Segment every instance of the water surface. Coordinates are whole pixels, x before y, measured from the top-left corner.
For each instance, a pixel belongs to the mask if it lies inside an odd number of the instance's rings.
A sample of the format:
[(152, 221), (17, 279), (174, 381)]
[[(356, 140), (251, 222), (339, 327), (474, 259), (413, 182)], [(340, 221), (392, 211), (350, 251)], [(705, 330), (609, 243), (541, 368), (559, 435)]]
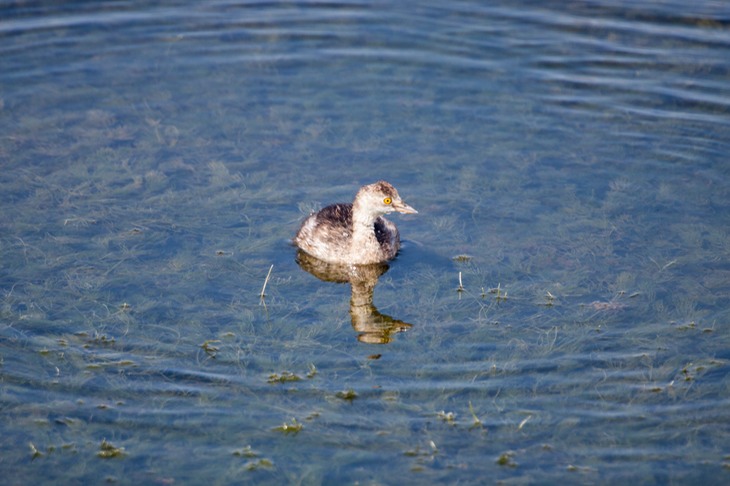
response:
[[(342, 483), (546, 483), (725, 484), (730, 476), (729, 404), (730, 294), (730, 142), (730, 9), (721, 2), (464, 2), (196, 3), (103, 2), (48, 5), (20, 2), (0, 3), (0, 291), (0, 406), (4, 416), (0, 438), (0, 469), (12, 484), (113, 482), (119, 484)], [(303, 216), (327, 203), (350, 200), (359, 186), (380, 179), (390, 180), (419, 215), (394, 216), (406, 244), (373, 289), (373, 310), (410, 326), (374, 343), (353, 326), (351, 284), (322, 281), (299, 267), (289, 242)], [(272, 265), (263, 303), (259, 295)]]

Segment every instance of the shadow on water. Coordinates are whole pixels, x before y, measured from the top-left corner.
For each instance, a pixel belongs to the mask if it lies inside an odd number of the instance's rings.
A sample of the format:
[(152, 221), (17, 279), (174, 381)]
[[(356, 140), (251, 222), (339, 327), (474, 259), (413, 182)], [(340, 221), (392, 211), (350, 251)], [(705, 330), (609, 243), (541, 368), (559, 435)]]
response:
[(373, 295), (374, 289), (380, 277), (388, 271), (389, 267), (386, 263), (367, 265), (342, 265), (325, 262), (309, 255), (299, 249), (296, 260), (301, 268), (324, 282), (350, 283), (351, 287), (350, 312), (353, 329), (358, 333), (357, 338), (360, 342), (372, 344), (385, 344), (391, 342), (394, 334), (408, 330), (412, 325), (379, 312), (373, 303)]

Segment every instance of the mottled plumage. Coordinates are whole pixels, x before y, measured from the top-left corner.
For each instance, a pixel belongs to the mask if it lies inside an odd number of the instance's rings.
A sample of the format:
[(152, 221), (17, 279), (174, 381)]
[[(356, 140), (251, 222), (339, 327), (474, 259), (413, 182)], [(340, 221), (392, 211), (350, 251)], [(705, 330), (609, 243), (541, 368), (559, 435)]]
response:
[(403, 202), (394, 187), (385, 181), (380, 181), (363, 187), (358, 192), (352, 204), (333, 204), (309, 216), (302, 224), (294, 240), (295, 244), (305, 252), (323, 261), (342, 264), (369, 264), (383, 262), (394, 258), (400, 246), (399, 232), (394, 224), (382, 216), (395, 211), (406, 213), (418, 212)]

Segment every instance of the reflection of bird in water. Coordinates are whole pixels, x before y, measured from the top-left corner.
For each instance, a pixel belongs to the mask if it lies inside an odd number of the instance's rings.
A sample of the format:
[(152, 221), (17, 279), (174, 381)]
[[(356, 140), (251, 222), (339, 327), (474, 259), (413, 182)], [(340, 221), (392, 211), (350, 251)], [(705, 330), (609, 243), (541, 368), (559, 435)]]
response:
[(383, 344), (391, 342), (393, 334), (408, 330), (412, 325), (380, 313), (373, 304), (373, 292), (380, 276), (388, 270), (388, 265), (384, 263), (379, 263), (367, 265), (344, 265), (325, 262), (314, 257), (300, 250), (297, 254), (297, 263), (305, 270), (321, 280), (331, 282), (343, 283), (350, 282), (351, 288), (350, 313), (353, 327), (358, 334), (358, 341), (374, 344)]
[(386, 219), (384, 215), (395, 211), (403, 213), (417, 213), (417, 211), (403, 202), (395, 188), (387, 182), (381, 181), (360, 188), (352, 204), (334, 204), (326, 207), (304, 220), (293, 242), (302, 250), (323, 261), (341, 264), (353, 264), (364, 265), (384, 262), (394, 258), (400, 247), (400, 239), (398, 230), (394, 224)]

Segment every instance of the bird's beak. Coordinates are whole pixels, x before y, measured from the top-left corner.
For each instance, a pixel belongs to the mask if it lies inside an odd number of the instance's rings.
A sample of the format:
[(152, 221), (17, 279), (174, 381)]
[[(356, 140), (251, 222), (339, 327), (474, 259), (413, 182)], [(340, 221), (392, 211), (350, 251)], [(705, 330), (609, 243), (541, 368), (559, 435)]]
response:
[(393, 208), (398, 212), (408, 214), (416, 214), (419, 212), (418, 211), (406, 204), (400, 200), (396, 200), (393, 204)]

